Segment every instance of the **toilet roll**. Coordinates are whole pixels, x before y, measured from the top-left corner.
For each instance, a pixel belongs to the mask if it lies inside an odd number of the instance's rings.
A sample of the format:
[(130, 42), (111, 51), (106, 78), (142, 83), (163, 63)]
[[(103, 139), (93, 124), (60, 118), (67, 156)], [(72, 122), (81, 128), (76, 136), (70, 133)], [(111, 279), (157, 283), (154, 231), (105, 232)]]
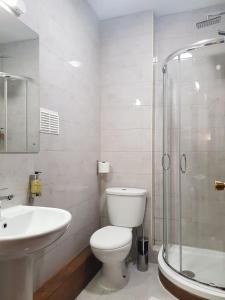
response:
[(98, 173), (100, 174), (109, 173), (110, 171), (110, 163), (106, 161), (98, 161)]

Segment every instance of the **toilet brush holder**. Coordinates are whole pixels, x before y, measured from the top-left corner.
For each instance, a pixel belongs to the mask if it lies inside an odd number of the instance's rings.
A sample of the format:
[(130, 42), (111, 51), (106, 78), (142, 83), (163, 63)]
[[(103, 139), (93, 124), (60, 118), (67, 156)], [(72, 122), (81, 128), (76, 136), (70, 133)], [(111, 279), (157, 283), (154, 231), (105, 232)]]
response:
[(149, 242), (147, 238), (140, 238), (138, 241), (138, 250), (137, 265), (137, 269), (142, 272), (144, 272), (148, 270), (148, 254)]

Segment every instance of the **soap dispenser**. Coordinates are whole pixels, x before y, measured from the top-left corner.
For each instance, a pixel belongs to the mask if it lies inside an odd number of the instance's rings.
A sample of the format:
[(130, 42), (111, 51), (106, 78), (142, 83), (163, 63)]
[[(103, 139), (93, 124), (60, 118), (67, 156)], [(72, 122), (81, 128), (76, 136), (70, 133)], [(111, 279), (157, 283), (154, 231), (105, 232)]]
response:
[(35, 196), (36, 197), (41, 196), (41, 182), (39, 177), (40, 176), (38, 175), (42, 173), (43, 172), (35, 171), (35, 173), (31, 175), (30, 174), (30, 179), (29, 183), (30, 181), (29, 187), (30, 191), (30, 195), (29, 199), (31, 204), (33, 204)]

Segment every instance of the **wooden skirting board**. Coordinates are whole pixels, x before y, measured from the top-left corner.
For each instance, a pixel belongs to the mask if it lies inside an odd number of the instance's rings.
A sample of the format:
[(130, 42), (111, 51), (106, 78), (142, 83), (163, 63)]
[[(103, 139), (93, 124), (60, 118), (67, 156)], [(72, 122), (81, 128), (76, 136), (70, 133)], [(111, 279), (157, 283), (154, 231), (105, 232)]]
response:
[(101, 264), (94, 256), (91, 251), (90, 247), (88, 247), (84, 250), (76, 257), (64, 267), (54, 276), (43, 285), (34, 295), (34, 300), (74, 300), (85, 287), (89, 282), (101, 268)]
[(187, 292), (174, 284), (165, 277), (159, 269), (159, 277), (162, 284), (170, 293), (180, 300), (208, 300), (200, 297)]

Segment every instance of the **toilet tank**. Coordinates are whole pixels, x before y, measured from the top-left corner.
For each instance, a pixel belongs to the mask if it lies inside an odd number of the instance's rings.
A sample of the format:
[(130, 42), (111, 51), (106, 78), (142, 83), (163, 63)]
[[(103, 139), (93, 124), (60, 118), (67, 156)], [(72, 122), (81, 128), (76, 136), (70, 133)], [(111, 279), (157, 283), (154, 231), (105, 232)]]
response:
[(133, 228), (131, 227), (136, 227), (140, 226), (143, 222), (145, 210), (146, 202), (146, 193), (147, 193), (145, 189), (131, 188), (122, 188), (119, 187), (115, 188), (106, 188), (107, 205), (109, 218), (111, 224), (115, 226), (128, 227)]

